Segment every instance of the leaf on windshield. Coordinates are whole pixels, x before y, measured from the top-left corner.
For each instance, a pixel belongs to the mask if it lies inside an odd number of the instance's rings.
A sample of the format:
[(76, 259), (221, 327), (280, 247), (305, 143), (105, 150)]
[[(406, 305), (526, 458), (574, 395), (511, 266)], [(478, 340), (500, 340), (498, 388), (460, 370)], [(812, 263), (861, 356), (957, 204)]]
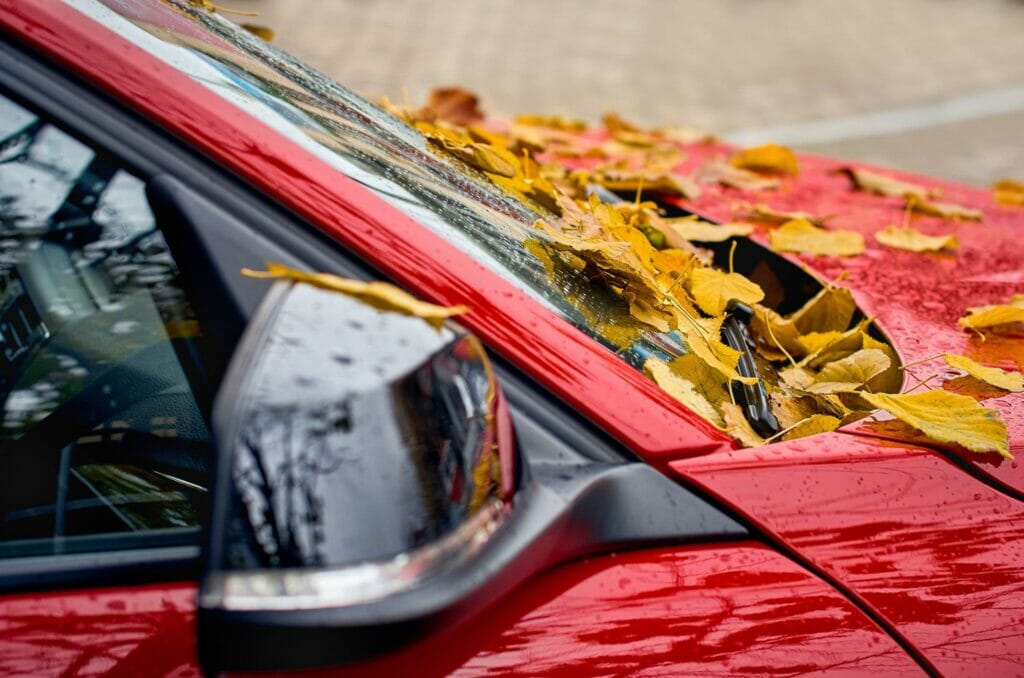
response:
[(1003, 179), (995, 183), (992, 187), (994, 200), (999, 204), (1009, 206), (1024, 206), (1024, 183), (1009, 179)]
[(830, 415), (820, 414), (815, 414), (802, 420), (788, 428), (782, 436), (782, 440), (791, 440), (821, 433), (830, 432), (836, 430), (842, 422), (839, 418)]
[(448, 307), (428, 303), (420, 300), (392, 284), (378, 281), (368, 282), (340, 277), (332, 274), (303, 272), (277, 263), (267, 263), (267, 271), (259, 271), (243, 268), (241, 272), (246, 277), (261, 279), (280, 279), (291, 280), (338, 292), (355, 298), (379, 310), (395, 312), (422, 318), (435, 327), (440, 328), (446, 319), (469, 311), (468, 307), (460, 305)]
[(814, 383), (807, 388), (809, 392), (822, 394), (857, 390), (866, 386), (869, 381), (889, 368), (891, 363), (890, 359), (883, 351), (876, 349), (861, 349), (844, 358), (829, 363), (823, 366), (814, 378)]
[(754, 229), (752, 225), (739, 223), (719, 224), (689, 217), (681, 218), (661, 219), (659, 225), (664, 233), (669, 246), (678, 246), (679, 241), (720, 242), (736, 237), (750, 236)]
[(1008, 304), (990, 305), (968, 308), (966, 316), (959, 319), (959, 323), (961, 327), (978, 330), (990, 329), (994, 330), (1024, 322), (1024, 294), (1018, 294), (1013, 296)]
[(797, 175), (799, 171), (799, 164), (796, 156), (789, 148), (776, 144), (770, 143), (741, 150), (733, 155), (729, 160), (730, 164), (734, 167), (761, 173), (787, 175)]
[(943, 444), (959, 446), (978, 453), (997, 453), (1008, 459), (1013, 459), (1009, 449), (1007, 428), (997, 409), (985, 408), (972, 398), (939, 390), (930, 390), (916, 394), (882, 394), (862, 393), (861, 397), (877, 408), (886, 411), (904, 423), (919, 431), (933, 441)]
[(916, 252), (940, 251), (944, 249), (953, 250), (958, 249), (959, 244), (954, 234), (930, 236), (912, 228), (903, 228), (891, 225), (874, 234), (875, 239), (882, 244), (893, 248)]
[(818, 255), (843, 256), (853, 256), (864, 252), (864, 240), (861, 234), (848, 231), (825, 231), (804, 220), (791, 220), (769, 234), (771, 247), (777, 251), (795, 252)]
[(770, 190), (779, 188), (780, 183), (778, 179), (770, 177), (765, 177), (752, 171), (731, 165), (722, 158), (713, 158), (706, 161), (697, 171), (694, 178), (699, 183), (707, 184), (718, 183), (726, 186), (743, 190)]
[(731, 402), (725, 402), (720, 407), (725, 424), (723, 430), (746, 447), (758, 447), (764, 445), (766, 441), (754, 430), (746, 418), (741, 407)]
[(694, 384), (681, 376), (662, 360), (655, 358), (650, 358), (644, 364), (644, 369), (654, 382), (671, 396), (708, 421), (720, 428), (724, 426), (722, 416), (716, 408)]
[(958, 220), (983, 220), (983, 213), (979, 210), (965, 207), (951, 203), (932, 202), (915, 196), (907, 196), (907, 207), (915, 212), (926, 215)]
[(700, 268), (692, 271), (687, 282), (689, 290), (700, 308), (709, 315), (716, 316), (724, 313), (728, 304), (733, 299), (749, 305), (761, 301), (764, 297), (764, 291), (755, 283), (738, 273), (728, 273), (711, 268)]
[(838, 170), (838, 172), (847, 176), (851, 181), (854, 188), (860, 190), (884, 196), (905, 198), (913, 196), (923, 199), (930, 197), (933, 192), (922, 186), (859, 168), (845, 167)]
[(1008, 372), (997, 368), (984, 366), (965, 356), (946, 353), (944, 357), (945, 362), (951, 367), (965, 371), (970, 376), (987, 384), (1009, 392), (1019, 392), (1024, 391), (1024, 375), (1019, 372)]

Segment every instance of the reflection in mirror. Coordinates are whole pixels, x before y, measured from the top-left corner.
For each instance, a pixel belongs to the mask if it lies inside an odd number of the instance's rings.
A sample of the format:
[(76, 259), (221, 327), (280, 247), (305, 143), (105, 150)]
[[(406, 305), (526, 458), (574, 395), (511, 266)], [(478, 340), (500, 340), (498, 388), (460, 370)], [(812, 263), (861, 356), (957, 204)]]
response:
[(362, 602), (410, 586), (438, 569), (451, 568), (479, 547), (504, 515), (511, 480), (504, 460), (512, 451), (499, 449), (498, 392), (486, 354), (476, 339), (451, 325), (436, 329), (422, 319), (372, 307), (359, 300), (308, 285), (279, 283), (267, 298), (233, 362), (214, 417), (219, 454), (228, 456), (231, 488), (224, 506), (225, 531), (212, 564), (218, 574), (207, 580), (203, 604), (230, 609), (295, 609)]

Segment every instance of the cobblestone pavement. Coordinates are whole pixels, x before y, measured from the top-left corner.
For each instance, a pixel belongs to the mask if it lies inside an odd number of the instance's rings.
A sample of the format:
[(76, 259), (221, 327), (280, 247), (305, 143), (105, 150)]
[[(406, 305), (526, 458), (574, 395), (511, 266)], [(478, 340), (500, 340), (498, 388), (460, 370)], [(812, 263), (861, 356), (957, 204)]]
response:
[[(227, 7), (261, 11), (257, 21), (276, 29), (276, 43), (365, 95), (401, 98), (404, 87), (414, 102), (436, 85), (460, 84), (479, 92), (492, 111), (561, 113), (593, 120), (609, 108), (641, 123), (656, 124), (684, 122), (749, 143), (779, 135), (797, 148), (879, 163), (983, 185), (1003, 176), (1024, 177), (1024, 0), (619, 0), (222, 0)], [(824, 130), (820, 123), (837, 119), (844, 123)]]

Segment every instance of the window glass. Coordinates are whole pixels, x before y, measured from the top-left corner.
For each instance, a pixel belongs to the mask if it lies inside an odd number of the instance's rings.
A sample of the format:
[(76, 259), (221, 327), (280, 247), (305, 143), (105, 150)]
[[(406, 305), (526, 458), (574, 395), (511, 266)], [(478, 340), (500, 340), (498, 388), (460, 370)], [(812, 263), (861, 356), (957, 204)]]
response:
[(201, 332), (178, 282), (179, 271), (147, 205), (144, 183), (123, 169), (116, 160), (67, 133), (0, 94), (0, 418), (0, 557), (125, 548), (140, 544), (194, 542), (204, 506), (209, 435), (199, 402), (205, 402), (200, 356)]

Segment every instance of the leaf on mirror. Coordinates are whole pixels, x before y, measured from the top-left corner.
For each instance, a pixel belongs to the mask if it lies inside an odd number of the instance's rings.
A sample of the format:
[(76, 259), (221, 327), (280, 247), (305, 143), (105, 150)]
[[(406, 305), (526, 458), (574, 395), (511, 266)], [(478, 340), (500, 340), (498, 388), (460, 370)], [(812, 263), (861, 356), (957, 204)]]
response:
[(661, 219), (659, 225), (662, 229), (670, 246), (680, 241), (715, 242), (721, 242), (734, 237), (742, 237), (750, 235), (753, 231), (753, 225), (738, 223), (717, 224), (695, 218), (685, 217)]
[(332, 274), (304, 272), (275, 263), (267, 263), (267, 271), (258, 271), (245, 268), (240, 272), (246, 277), (262, 279), (282, 279), (305, 283), (351, 296), (375, 308), (385, 311), (397, 312), (422, 318), (435, 327), (440, 328), (446, 319), (469, 312), (468, 307), (460, 305), (448, 307), (428, 303), (420, 300), (392, 284), (378, 281), (368, 282), (340, 277)]
[(992, 187), (994, 200), (999, 204), (1007, 206), (1024, 206), (1024, 183), (1009, 179), (1003, 179), (995, 183)]
[(890, 197), (904, 197), (915, 196), (921, 199), (926, 199), (932, 195), (932, 191), (919, 185), (897, 179), (860, 168), (850, 167), (845, 167), (836, 171), (847, 176), (855, 189)]
[(931, 390), (915, 394), (881, 394), (863, 393), (859, 395), (877, 408), (885, 411), (922, 433), (934, 442), (956, 445), (978, 453), (997, 453), (1009, 459), (1013, 458), (1009, 450), (1007, 426), (996, 409), (984, 407), (972, 398), (939, 390)]
[(907, 207), (913, 211), (921, 214), (957, 220), (970, 220), (979, 221), (983, 219), (983, 213), (979, 210), (951, 203), (934, 202), (910, 195), (907, 199)]
[(732, 166), (761, 173), (787, 175), (797, 175), (799, 171), (799, 164), (796, 156), (789, 148), (776, 144), (771, 143), (744, 149), (734, 154), (729, 161)]
[(1008, 304), (999, 304), (967, 308), (967, 315), (959, 319), (960, 327), (978, 330), (987, 329), (997, 329), (1001, 326), (1009, 326), (1024, 323), (1024, 294), (1018, 294), (1013, 296)]
[(1024, 391), (1024, 375), (1019, 372), (1008, 372), (997, 368), (984, 366), (965, 356), (946, 353), (944, 357), (946, 363), (953, 368), (962, 370), (972, 377), (992, 386), (1011, 392), (1019, 392)]
[(874, 237), (880, 243), (889, 247), (914, 252), (923, 252), (947, 250), (956, 250), (960, 246), (954, 234), (930, 236), (912, 228), (903, 228), (891, 225), (875, 233)]
[(696, 386), (691, 382), (678, 374), (665, 362), (656, 358), (649, 358), (644, 364), (644, 370), (657, 385), (696, 414), (720, 428), (724, 426), (724, 421), (718, 411)]
[(699, 268), (691, 272), (686, 284), (698, 306), (709, 315), (716, 316), (723, 314), (730, 300), (737, 300), (747, 305), (761, 301), (764, 297), (764, 293), (756, 283), (737, 273), (728, 273), (712, 268)]
[(853, 256), (864, 252), (864, 237), (859, 233), (847, 231), (825, 231), (804, 220), (791, 220), (769, 234), (771, 247), (777, 251), (834, 256)]

